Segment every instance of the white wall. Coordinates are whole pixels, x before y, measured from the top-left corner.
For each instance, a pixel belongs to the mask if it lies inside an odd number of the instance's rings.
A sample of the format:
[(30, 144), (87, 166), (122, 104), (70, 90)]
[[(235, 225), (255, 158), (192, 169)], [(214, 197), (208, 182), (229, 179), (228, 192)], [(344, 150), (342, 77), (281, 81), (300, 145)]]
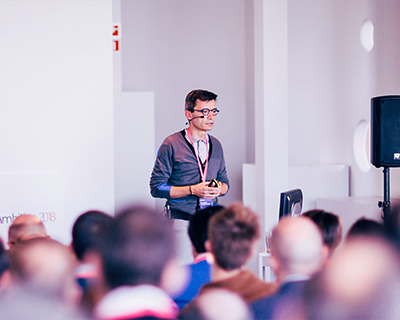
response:
[[(362, 197), (383, 196), (382, 169), (371, 168), (366, 174), (358, 168), (353, 157), (353, 137), (356, 126), (362, 119), (370, 121), (370, 100), (373, 96), (387, 94), (398, 94), (399, 74), (398, 70), (399, 32), (400, 1), (292, 0), (287, 1), (260, 0), (255, 2), (255, 42), (256, 138), (257, 196), (258, 210), (265, 213), (266, 231), (276, 222), (276, 215), (279, 203), (279, 189), (292, 188), (290, 181), (298, 181), (296, 187), (307, 189), (310, 181), (305, 174), (310, 166), (314, 167), (337, 164), (350, 167), (349, 182), (329, 179), (325, 182), (328, 187), (314, 190), (309, 197), (313, 199), (324, 197), (332, 185), (340, 185), (344, 189), (332, 192), (332, 196), (339, 194)], [(360, 28), (365, 19), (371, 19), (375, 26), (375, 46), (369, 54), (363, 49), (360, 42)], [(399, 170), (391, 170), (392, 196), (398, 197), (400, 184), (398, 182)], [(298, 169), (287, 172), (288, 167)]]
[[(400, 1), (333, 0), (288, 1), (289, 27), (289, 156), (291, 165), (297, 165), (327, 163), (341, 163), (351, 166), (351, 196), (382, 196), (383, 176), (381, 169), (372, 168), (368, 173), (364, 173), (357, 167), (353, 155), (353, 133), (360, 120), (370, 121), (370, 99), (376, 95), (399, 94), (399, 59)], [(370, 53), (364, 50), (360, 42), (360, 30), (362, 23), (369, 18), (375, 25), (375, 46)], [(392, 170), (393, 179), (392, 190), (394, 196), (400, 192), (400, 184), (396, 183), (400, 176), (396, 170)]]
[(149, 190), (149, 173), (152, 169), (155, 157), (154, 132), (154, 94), (151, 92), (120, 92), (116, 91), (114, 99), (114, 156), (115, 190), (115, 205), (117, 210), (134, 202), (143, 204), (155, 207), (155, 199), (151, 197)]
[(288, 97), (288, 29), (287, 0), (269, 0), (263, 2), (262, 7), (255, 11), (256, 16), (262, 15), (261, 35), (254, 40), (263, 44), (259, 59), (256, 64), (256, 68), (262, 72), (255, 87), (262, 90), (262, 99), (256, 101), (256, 171), (263, 167), (264, 175), (257, 182), (258, 189), (262, 190), (260, 183), (264, 184), (264, 193), (258, 195), (264, 202), (264, 211), (260, 205), (257, 210), (265, 213), (265, 230), (271, 230), (276, 223), (279, 213), (279, 193), (289, 188), (289, 175), (288, 114), (289, 110)]
[[(1, 90), (0, 101), (0, 183), (3, 190), (8, 190), (1, 200), (1, 217), (19, 213), (55, 212), (57, 223), (62, 222), (56, 230), (46, 221), (51, 236), (66, 243), (69, 242), (71, 225), (79, 214), (89, 209), (100, 209), (113, 214), (114, 206), (113, 134), (113, 89), (111, 27), (112, 15), (111, 0), (93, 1), (78, 0), (46, 1), (34, 0), (4, 1), (0, 2), (0, 86)], [(5, 234), (9, 224), (0, 224), (2, 238)]]
[(156, 154), (155, 143), (155, 123), (154, 92), (122, 91), (122, 57), (125, 42), (124, 35), (124, 26), (121, 22), (121, 0), (113, 0), (113, 23), (120, 25), (118, 40), (120, 50), (113, 52), (113, 58), (114, 72), (113, 76), (114, 88), (114, 170), (115, 192), (115, 208), (118, 210), (129, 204), (138, 203), (155, 207), (156, 201), (151, 196), (148, 188), (150, 175)]

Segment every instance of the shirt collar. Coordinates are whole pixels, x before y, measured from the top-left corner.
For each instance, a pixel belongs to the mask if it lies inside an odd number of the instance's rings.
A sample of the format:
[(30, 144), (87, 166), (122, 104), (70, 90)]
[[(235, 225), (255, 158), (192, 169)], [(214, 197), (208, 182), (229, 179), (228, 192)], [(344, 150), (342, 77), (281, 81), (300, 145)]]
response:
[(282, 280), (281, 283), (281, 284), (289, 282), (301, 281), (305, 281), (310, 279), (311, 277), (307, 275), (297, 273), (299, 274), (293, 274), (289, 275)]
[(213, 264), (214, 262), (214, 256), (209, 252), (204, 252), (206, 253), (202, 253), (198, 254), (194, 260), (194, 264), (199, 262), (205, 260), (209, 263), (207, 264)]
[[(185, 132), (185, 137), (190, 143), (190, 137), (189, 139), (188, 132), (190, 130), (186, 129)], [(203, 141), (204, 143), (208, 143), (207, 142), (209, 138), (208, 139), (208, 134), (206, 134), (203, 140), (202, 138), (201, 141)], [(196, 144), (199, 140), (195, 138), (191, 135), (191, 137), (193, 141), (194, 144)]]
[(138, 285), (136, 286), (122, 286), (115, 289), (106, 294), (95, 307), (95, 314), (98, 319), (110, 320), (113, 319), (123, 319), (143, 317), (149, 317), (175, 319), (179, 310), (178, 306), (175, 303), (164, 291), (157, 287), (150, 285)]

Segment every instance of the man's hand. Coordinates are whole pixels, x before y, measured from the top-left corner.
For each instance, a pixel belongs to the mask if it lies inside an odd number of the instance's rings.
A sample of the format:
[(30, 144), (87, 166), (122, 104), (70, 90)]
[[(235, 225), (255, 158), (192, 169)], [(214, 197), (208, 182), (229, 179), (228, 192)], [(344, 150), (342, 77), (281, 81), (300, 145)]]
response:
[(170, 194), (171, 198), (177, 198), (184, 197), (190, 195), (195, 195), (202, 198), (209, 199), (213, 199), (217, 197), (225, 194), (228, 190), (227, 184), (219, 182), (219, 187), (208, 187), (209, 181), (205, 182), (201, 182), (195, 185), (187, 186), (172, 186), (170, 190)]
[(217, 187), (207, 187), (210, 182), (210, 181), (206, 182), (202, 182), (195, 185), (191, 186), (192, 194), (197, 196), (201, 198), (209, 199), (213, 199), (217, 197), (221, 194), (221, 186)]

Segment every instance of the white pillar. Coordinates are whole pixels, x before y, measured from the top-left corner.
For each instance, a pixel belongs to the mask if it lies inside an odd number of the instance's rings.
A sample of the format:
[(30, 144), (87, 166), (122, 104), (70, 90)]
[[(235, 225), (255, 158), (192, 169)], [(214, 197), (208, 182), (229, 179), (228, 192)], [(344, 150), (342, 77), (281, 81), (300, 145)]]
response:
[(288, 20), (287, 0), (255, 0), (254, 10), (255, 32), (255, 105), (256, 155), (255, 159), (257, 176), (256, 181), (256, 210), (264, 219), (266, 232), (270, 230), (278, 223), (280, 193), (288, 188), (288, 170), (289, 164), (288, 155)]

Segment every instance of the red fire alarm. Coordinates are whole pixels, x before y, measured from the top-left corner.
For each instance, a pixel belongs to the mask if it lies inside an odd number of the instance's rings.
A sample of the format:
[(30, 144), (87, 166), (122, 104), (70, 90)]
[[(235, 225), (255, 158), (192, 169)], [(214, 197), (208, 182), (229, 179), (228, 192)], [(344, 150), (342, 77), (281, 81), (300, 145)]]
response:
[(112, 25), (112, 29), (113, 47), (113, 51), (119, 51), (120, 47), (121, 31), (121, 24), (119, 23), (115, 23)]
[(115, 51), (119, 51), (119, 40), (113, 40), (113, 50)]
[(112, 30), (112, 35), (113, 39), (120, 39), (121, 37), (121, 25), (119, 23), (115, 23), (114, 25), (113, 23)]

